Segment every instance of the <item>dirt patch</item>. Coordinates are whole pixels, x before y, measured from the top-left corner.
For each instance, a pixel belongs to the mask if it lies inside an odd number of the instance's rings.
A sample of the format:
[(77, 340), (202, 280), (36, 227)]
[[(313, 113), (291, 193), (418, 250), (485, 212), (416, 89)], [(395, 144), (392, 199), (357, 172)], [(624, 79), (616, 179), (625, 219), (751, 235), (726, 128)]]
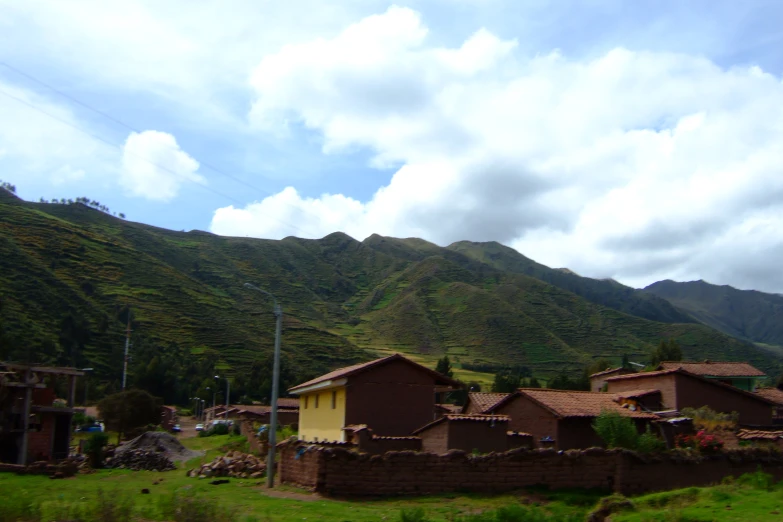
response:
[(147, 432), (116, 448), (115, 455), (118, 456), (127, 451), (135, 451), (156, 452), (162, 454), (172, 461), (180, 461), (202, 456), (204, 452), (190, 450), (184, 447), (174, 435), (164, 432)]

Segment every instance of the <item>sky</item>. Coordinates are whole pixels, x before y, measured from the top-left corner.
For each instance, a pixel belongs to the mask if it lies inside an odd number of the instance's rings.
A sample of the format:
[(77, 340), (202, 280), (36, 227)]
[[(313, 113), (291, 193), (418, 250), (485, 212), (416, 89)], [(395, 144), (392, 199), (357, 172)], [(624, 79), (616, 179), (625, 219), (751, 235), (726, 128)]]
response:
[(699, 280), (770, 292), (783, 292), (783, 27), (783, 2), (718, 0), (416, 0), (393, 3), (371, 0), (246, 0), (204, 1), (0, 0), (0, 179), (14, 184), (23, 199), (90, 197), (132, 220), (177, 230), (205, 230), (222, 235), (280, 239), (289, 236), (318, 238), (339, 230), (361, 240), (374, 233), (397, 237), (420, 237), (444, 246), (460, 240), (501, 242), (544, 264), (640, 287), (662, 279)]

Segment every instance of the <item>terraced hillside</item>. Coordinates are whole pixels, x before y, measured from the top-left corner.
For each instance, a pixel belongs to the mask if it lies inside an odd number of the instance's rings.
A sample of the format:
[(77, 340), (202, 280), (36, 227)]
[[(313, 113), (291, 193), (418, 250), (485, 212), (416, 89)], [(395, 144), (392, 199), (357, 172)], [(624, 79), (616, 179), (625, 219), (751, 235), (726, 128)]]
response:
[(740, 290), (727, 285), (714, 285), (704, 281), (676, 282), (667, 280), (657, 282), (645, 288), (645, 292), (666, 299), (698, 320), (732, 336), (769, 345), (783, 346), (783, 296), (751, 290)]
[[(461, 378), (477, 377), (459, 366), (474, 364), (494, 366), (525, 364), (543, 378), (565, 369), (574, 373), (595, 357), (644, 359), (661, 338), (677, 337), (689, 358), (748, 360), (765, 369), (776, 371), (780, 358), (697, 323), (656, 322), (595, 303), (494, 260), (499, 244), (456, 244), (445, 249), (421, 240), (371, 237), (362, 243), (338, 232), (316, 241), (290, 237), (279, 241), (222, 237), (203, 232), (176, 232), (125, 221), (84, 206), (24, 202), (7, 193), (0, 193), (0, 288), (3, 349), (32, 358), (95, 366), (101, 375), (117, 375), (127, 308), (132, 309), (134, 335), (193, 354), (218, 353), (221, 367), (238, 372), (272, 350), (272, 315), (252, 316), (251, 311), (272, 309), (262, 296), (241, 287), (247, 280), (271, 291), (280, 299), (285, 311), (283, 346), (300, 377), (390, 351), (403, 351), (429, 364), (444, 353), (451, 354)], [(678, 316), (654, 299), (648, 301), (678, 320)], [(625, 306), (617, 293), (618, 308)]]

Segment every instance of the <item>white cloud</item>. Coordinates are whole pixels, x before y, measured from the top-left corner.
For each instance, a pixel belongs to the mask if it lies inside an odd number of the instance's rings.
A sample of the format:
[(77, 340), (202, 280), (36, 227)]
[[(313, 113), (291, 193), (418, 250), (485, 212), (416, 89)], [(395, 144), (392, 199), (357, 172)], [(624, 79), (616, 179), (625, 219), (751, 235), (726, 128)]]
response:
[(128, 137), (123, 148), (121, 173), (119, 182), (129, 195), (142, 197), (147, 199), (166, 202), (176, 197), (182, 185), (188, 182), (206, 183), (206, 179), (198, 173), (199, 163), (181, 149), (172, 135), (167, 133), (149, 130), (140, 133), (132, 132)]
[[(783, 175), (783, 83), (756, 67), (721, 68), (703, 57), (657, 52), (637, 52), (619, 48), (589, 60), (570, 59), (557, 52), (529, 57), (517, 52), (515, 40), (504, 40), (481, 28), (456, 49), (429, 44), (428, 31), (417, 12), (393, 6), (385, 13), (363, 19), (335, 37), (287, 46), (260, 61), (250, 80), (257, 95), (249, 118), (264, 129), (296, 121), (323, 134), (325, 154), (361, 149), (373, 151), (373, 166), (404, 165), (367, 203), (334, 195), (303, 199), (291, 188), (244, 209), (229, 207), (217, 211), (211, 229), (217, 233), (280, 237), (297, 232), (289, 224), (317, 235), (340, 229), (361, 239), (373, 232), (402, 236), (417, 235), (443, 244), (461, 239), (502, 241), (549, 265), (570, 267), (581, 273), (639, 283), (670, 275), (716, 278), (783, 291), (783, 275), (751, 268), (748, 256), (779, 252), (783, 243)], [(743, 244), (751, 241), (756, 247), (734, 252), (726, 246), (735, 240)], [(268, 220), (274, 214), (286, 216), (284, 224)], [(764, 217), (751, 232), (739, 233)]]

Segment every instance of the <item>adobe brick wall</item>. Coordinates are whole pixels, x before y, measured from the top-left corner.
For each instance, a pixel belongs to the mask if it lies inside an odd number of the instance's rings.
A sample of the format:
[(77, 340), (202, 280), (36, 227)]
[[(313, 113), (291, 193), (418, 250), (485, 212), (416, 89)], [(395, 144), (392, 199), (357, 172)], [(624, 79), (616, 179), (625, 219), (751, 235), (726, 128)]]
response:
[(35, 430), (28, 432), (28, 462), (49, 460), (51, 457), (55, 427), (55, 415), (49, 414), (41, 414), (41, 431)]
[(525, 396), (520, 395), (512, 399), (508, 402), (497, 409), (493, 413), (500, 415), (508, 415), (511, 419), (508, 429), (514, 431), (519, 431), (532, 434), (535, 441), (548, 436), (556, 440), (558, 439), (558, 429), (557, 418), (548, 410), (540, 406)]
[(443, 421), (420, 433), (419, 434), (422, 440), (422, 450), (426, 452), (437, 454), (443, 454), (448, 451), (449, 437), (449, 426), (448, 422)]
[(493, 424), (489, 422), (463, 421), (450, 421), (442, 423), (449, 425), (449, 434), (448, 449), (455, 449), (470, 452), (475, 450), (480, 453), (505, 452), (508, 448), (507, 442), (508, 422), (497, 421)]
[(302, 444), (294, 441), (280, 444), (280, 482), (301, 486), (331, 496), (358, 497), (373, 497), (432, 494), (459, 491), (498, 493), (536, 485), (548, 485), (551, 489), (572, 488), (597, 488), (630, 494), (717, 483), (724, 477), (755, 471), (759, 465), (779, 479), (783, 477), (783, 459), (782, 455), (756, 450), (739, 450), (696, 462), (669, 456), (644, 460), (633, 453), (595, 448), (581, 451), (528, 450), (518, 449), (500, 454), (473, 456), (461, 451), (451, 451), (443, 455), (410, 451), (392, 452), (381, 455), (361, 454), (341, 448)]
[(673, 374), (642, 377), (640, 373), (638, 377), (622, 380), (607, 382), (607, 392), (612, 393), (643, 389), (658, 389), (661, 393), (661, 398), (664, 409), (677, 409), (677, 401), (675, 380)]

